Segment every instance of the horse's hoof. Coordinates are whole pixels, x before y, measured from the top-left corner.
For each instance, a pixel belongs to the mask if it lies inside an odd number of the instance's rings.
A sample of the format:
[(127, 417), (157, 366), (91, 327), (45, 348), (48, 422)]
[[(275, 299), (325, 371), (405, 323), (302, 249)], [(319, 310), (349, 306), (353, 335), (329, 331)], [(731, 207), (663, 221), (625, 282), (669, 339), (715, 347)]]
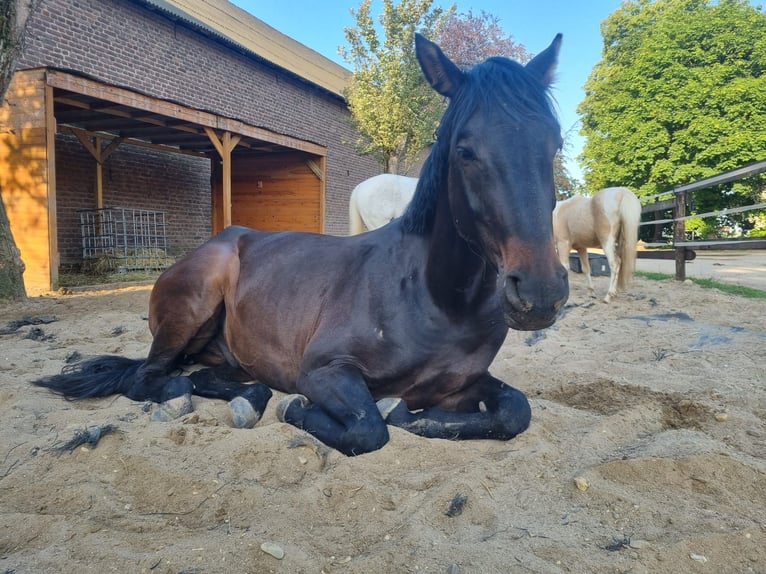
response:
[(400, 398), (392, 397), (387, 397), (389, 398), (384, 398), (376, 402), (376, 404), (379, 411), (384, 420), (388, 418), (392, 411), (393, 411), (404, 401)]
[(164, 385), (161, 397), (161, 402), (165, 403), (173, 399), (179, 398), (186, 395), (191, 395), (194, 390), (194, 386), (193, 382), (189, 377), (183, 376), (179, 376), (171, 379)]
[(153, 413), (151, 418), (153, 421), (168, 422), (190, 413), (194, 410), (190, 393), (163, 402)]
[(246, 385), (244, 389), (237, 395), (247, 400), (252, 406), (255, 411), (262, 414), (265, 410), (268, 403), (272, 396), (272, 390), (264, 384), (257, 383)]
[(290, 406), (292, 406), (297, 401), (300, 403), (300, 407), (304, 408), (304, 407), (308, 406), (309, 402), (307, 398), (300, 394), (290, 394), (283, 398), (276, 407), (276, 413), (277, 419), (281, 422), (286, 422), (285, 417), (286, 412)]
[(235, 428), (252, 428), (261, 420), (262, 413), (256, 411), (248, 399), (241, 396), (237, 396), (229, 402), (232, 416), (232, 423)]

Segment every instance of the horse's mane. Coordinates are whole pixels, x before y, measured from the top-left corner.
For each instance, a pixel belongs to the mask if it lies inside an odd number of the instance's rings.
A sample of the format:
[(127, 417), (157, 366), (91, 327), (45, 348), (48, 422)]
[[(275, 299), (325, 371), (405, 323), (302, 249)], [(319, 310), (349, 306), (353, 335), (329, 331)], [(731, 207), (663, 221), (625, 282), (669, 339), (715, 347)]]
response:
[(455, 130), (462, 126), (478, 107), (484, 107), (498, 114), (496, 124), (504, 125), (527, 121), (531, 118), (548, 118), (556, 123), (556, 116), (552, 99), (545, 85), (522, 65), (512, 60), (501, 57), (493, 57), (465, 72), (466, 80), (449, 104), (440, 122), (435, 143), (421, 170), (415, 194), (402, 217), (402, 223), (406, 231), (419, 234), (429, 233), (433, 222), (438, 196), (445, 184), (450, 143)]

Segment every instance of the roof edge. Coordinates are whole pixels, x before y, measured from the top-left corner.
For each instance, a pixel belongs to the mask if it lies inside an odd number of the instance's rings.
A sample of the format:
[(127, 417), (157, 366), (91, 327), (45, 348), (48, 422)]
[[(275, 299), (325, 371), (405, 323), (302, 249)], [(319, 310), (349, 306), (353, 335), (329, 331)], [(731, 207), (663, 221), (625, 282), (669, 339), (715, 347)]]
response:
[(225, 0), (133, 0), (149, 8), (163, 12), (170, 17), (178, 20), (249, 55), (285, 70), (299, 78), (342, 98), (352, 75), (351, 71), (275, 29), (246, 11)]

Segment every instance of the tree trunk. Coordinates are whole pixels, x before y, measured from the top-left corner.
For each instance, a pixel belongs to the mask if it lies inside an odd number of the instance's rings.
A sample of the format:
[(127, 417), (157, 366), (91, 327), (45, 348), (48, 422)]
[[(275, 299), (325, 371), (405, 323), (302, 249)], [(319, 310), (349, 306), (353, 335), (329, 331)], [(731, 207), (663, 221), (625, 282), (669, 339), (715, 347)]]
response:
[(4, 204), (0, 200), (0, 301), (8, 299), (19, 300), (26, 298), (26, 294), (22, 276), (25, 267), (12, 235)]
[[(0, 103), (4, 103), (4, 98), (14, 72), (16, 59), (21, 49), (28, 16), (34, 8), (36, 0), (0, 0)], [(6, 210), (0, 196), (0, 300), (5, 299), (21, 300), (25, 298), (26, 294), (22, 276), (24, 270), (24, 266), (12, 235)]]

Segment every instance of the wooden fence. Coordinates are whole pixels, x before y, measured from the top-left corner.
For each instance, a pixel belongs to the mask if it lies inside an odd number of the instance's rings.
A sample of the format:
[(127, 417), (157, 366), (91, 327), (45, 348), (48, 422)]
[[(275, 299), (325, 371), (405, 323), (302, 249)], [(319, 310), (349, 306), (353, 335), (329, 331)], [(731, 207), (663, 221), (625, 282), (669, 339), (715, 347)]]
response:
[[(686, 214), (688, 200), (692, 197), (693, 192), (753, 176), (766, 171), (766, 159), (758, 162), (687, 184), (678, 186), (667, 192), (643, 198), (642, 213), (651, 213), (673, 209), (673, 217), (669, 219), (660, 219), (641, 222), (641, 226), (652, 226), (673, 223), (672, 251), (639, 251), (639, 257), (650, 258), (670, 258), (671, 254), (675, 260), (676, 280), (684, 280), (686, 276), (685, 262), (696, 258), (695, 247), (710, 249), (726, 249), (739, 248), (762, 249), (766, 248), (766, 239), (745, 239), (687, 240), (685, 221), (694, 218), (713, 217), (766, 209), (766, 202), (756, 203), (751, 205), (711, 212), (690, 215)], [(667, 247), (668, 243), (647, 243), (647, 247)]]

